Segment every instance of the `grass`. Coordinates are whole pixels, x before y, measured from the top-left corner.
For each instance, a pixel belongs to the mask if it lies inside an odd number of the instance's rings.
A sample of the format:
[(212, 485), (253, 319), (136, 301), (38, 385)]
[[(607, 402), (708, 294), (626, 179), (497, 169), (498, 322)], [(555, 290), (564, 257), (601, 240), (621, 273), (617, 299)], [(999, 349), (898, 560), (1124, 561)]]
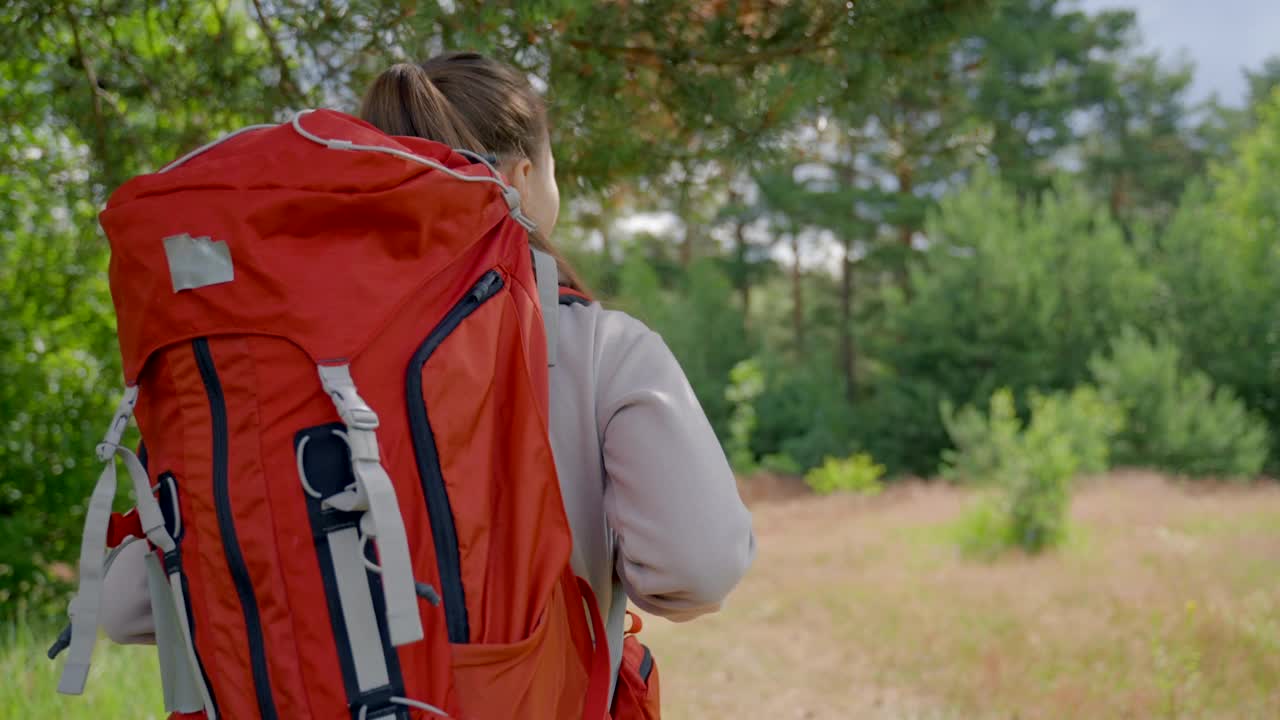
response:
[(34, 628), (28, 625), (11, 626), (0, 631), (0, 708), (0, 718), (42, 718), (112, 720), (117, 718), (135, 720), (164, 720), (158, 665), (153, 647), (117, 646), (103, 638), (96, 647), (93, 664), (84, 695), (77, 697), (57, 695), (56, 689), (63, 662), (48, 661), (45, 652), (59, 630), (52, 624), (41, 623)]
[[(1070, 541), (1062, 550), (1039, 557), (1011, 554), (987, 562), (968, 559), (957, 549), (957, 525), (973, 495), (944, 486), (897, 486), (874, 498), (837, 497), (757, 501), (753, 507), (761, 552), (752, 572), (721, 613), (681, 626), (651, 619), (642, 636), (658, 658), (667, 720), (744, 717), (935, 720), (982, 718), (1280, 718), (1280, 486), (1203, 490), (1132, 472), (1085, 484), (1073, 503)], [(47, 636), (11, 629), (0, 650), (0, 717), (158, 718), (159, 687), (150, 649), (100, 645), (86, 697), (62, 699), (53, 694), (57, 669), (42, 656)]]
[(1010, 553), (987, 563), (966, 558), (957, 547), (961, 519), (973, 495), (942, 486), (899, 487), (878, 498), (800, 499), (754, 507), (761, 549), (757, 565), (722, 613), (685, 626), (650, 621), (644, 634), (660, 664), (668, 718), (773, 717), (808, 718), (1280, 718), (1280, 487), (1268, 486), (1199, 490), (1136, 472), (1087, 483), (1076, 496), (1067, 546), (1039, 558)]

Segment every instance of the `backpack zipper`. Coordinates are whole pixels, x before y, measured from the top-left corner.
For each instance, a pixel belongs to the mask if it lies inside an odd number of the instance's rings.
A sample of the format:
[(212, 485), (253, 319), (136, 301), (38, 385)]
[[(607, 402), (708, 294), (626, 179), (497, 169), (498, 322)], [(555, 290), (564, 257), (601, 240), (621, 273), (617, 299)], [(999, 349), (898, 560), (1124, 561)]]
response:
[(249, 574), (237, 536), (229, 495), (228, 448), (228, 426), (225, 399), (206, 337), (193, 340), (194, 355), (209, 399), (213, 437), (213, 491), (215, 510), (225, 556), (240, 602), (245, 621), (252, 673), (261, 720), (276, 720), (278, 716), (272, 695), (265, 653), (260, 615)]
[(457, 329), (461, 322), (504, 287), (502, 275), (490, 269), (445, 316), (421, 344), (411, 359), (406, 378), (406, 387), (410, 429), (435, 549), (448, 635), (451, 643), (469, 643), (469, 624), (462, 581), (456, 529), (437, 449), (427, 413), (423, 390), (422, 371), (427, 361), (447, 336)]

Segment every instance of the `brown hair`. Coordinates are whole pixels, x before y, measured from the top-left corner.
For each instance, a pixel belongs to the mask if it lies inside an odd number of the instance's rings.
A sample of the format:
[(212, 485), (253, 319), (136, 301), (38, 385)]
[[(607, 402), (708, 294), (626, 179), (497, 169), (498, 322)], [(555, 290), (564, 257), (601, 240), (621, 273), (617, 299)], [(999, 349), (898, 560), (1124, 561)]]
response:
[[(473, 152), (497, 156), (500, 163), (525, 158), (536, 164), (550, 161), (546, 104), (523, 74), (511, 66), (475, 53), (446, 53), (419, 64), (400, 63), (390, 67), (376, 78), (363, 98), (360, 117), (387, 134), (419, 137)], [(530, 245), (556, 258), (561, 284), (583, 293), (585, 289), (575, 270), (539, 229), (530, 232)]]

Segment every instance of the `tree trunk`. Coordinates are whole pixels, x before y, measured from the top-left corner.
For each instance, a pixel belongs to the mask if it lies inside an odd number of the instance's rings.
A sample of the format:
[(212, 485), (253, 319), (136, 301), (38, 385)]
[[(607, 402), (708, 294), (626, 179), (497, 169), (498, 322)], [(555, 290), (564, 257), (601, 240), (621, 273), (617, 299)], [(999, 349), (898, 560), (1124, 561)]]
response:
[(853, 240), (847, 236), (844, 240), (840, 292), (840, 321), (839, 344), (841, 368), (846, 385), (846, 395), (851, 400), (856, 396), (856, 359), (853, 332), (853, 303), (854, 287), (852, 254)]
[[(913, 199), (914, 184), (913, 169), (909, 162), (904, 159), (897, 164), (896, 173), (898, 184), (898, 194), (902, 200), (904, 205), (909, 205)], [(914, 232), (914, 226), (908, 221), (904, 221), (898, 228), (899, 243), (910, 249)]]
[(679, 259), (681, 266), (687, 269), (691, 264), (693, 259), (696, 230), (694, 222), (692, 218), (690, 184), (688, 178), (681, 184), (678, 202), (678, 210), (680, 219), (684, 226), (684, 237), (679, 249)]
[(740, 220), (734, 224), (735, 252), (739, 268), (739, 290), (742, 307), (744, 327), (750, 327), (751, 289), (751, 280), (748, 265), (748, 249), (745, 234), (745, 224)]
[[(745, 234), (746, 224), (739, 215), (733, 222), (733, 251), (737, 269), (735, 280), (739, 294), (742, 310), (744, 327), (749, 327), (750, 323), (751, 283), (751, 277), (749, 265), (749, 249)], [(728, 166), (726, 174), (731, 178), (729, 185), (728, 204), (736, 212), (741, 212), (741, 205), (742, 196), (732, 184), (733, 168)]]
[[(857, 360), (853, 324), (854, 280), (853, 255), (855, 230), (850, 229), (844, 234), (840, 284), (840, 311), (839, 352), (840, 370), (845, 381), (846, 396), (851, 401), (856, 397), (857, 381)], [(844, 169), (843, 183), (852, 188), (856, 186), (856, 169), (851, 161)], [(857, 203), (851, 206), (851, 228), (861, 226)], [(856, 148), (851, 143), (848, 149), (850, 157), (856, 156)]]
[(792, 233), (790, 237), (794, 260), (792, 268), (792, 280), (793, 324), (795, 335), (795, 342), (797, 353), (803, 355), (805, 348), (805, 320), (803, 286), (802, 282), (803, 278), (800, 254), (800, 241), (798, 233)]
[(598, 229), (601, 234), (601, 251), (606, 261), (606, 266), (612, 268), (618, 260), (614, 254), (616, 248), (612, 231), (616, 220), (619, 214), (620, 198), (616, 191), (601, 198), (601, 211), (598, 219), (599, 223)]

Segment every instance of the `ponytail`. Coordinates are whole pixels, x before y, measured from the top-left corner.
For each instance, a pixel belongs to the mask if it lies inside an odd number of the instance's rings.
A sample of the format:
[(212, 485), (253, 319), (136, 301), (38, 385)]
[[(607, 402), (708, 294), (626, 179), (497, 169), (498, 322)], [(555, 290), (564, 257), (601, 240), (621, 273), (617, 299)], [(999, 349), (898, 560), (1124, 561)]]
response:
[(433, 139), (453, 147), (481, 153), (488, 152), (479, 142), (451, 102), (434, 84), (429, 74), (419, 64), (401, 63), (392, 66), (378, 76), (364, 97), (360, 112), (361, 117), (390, 135), (413, 136)]
[[(532, 88), (527, 77), (513, 67), (472, 52), (439, 55), (420, 64), (394, 64), (375, 79), (363, 99), (359, 116), (387, 134), (420, 137), (472, 152), (494, 155), (503, 160), (526, 158), (535, 163), (545, 162), (549, 140), (545, 102)], [(529, 232), (530, 245), (556, 258), (562, 285), (586, 294), (587, 290), (575, 269), (539, 229)]]

